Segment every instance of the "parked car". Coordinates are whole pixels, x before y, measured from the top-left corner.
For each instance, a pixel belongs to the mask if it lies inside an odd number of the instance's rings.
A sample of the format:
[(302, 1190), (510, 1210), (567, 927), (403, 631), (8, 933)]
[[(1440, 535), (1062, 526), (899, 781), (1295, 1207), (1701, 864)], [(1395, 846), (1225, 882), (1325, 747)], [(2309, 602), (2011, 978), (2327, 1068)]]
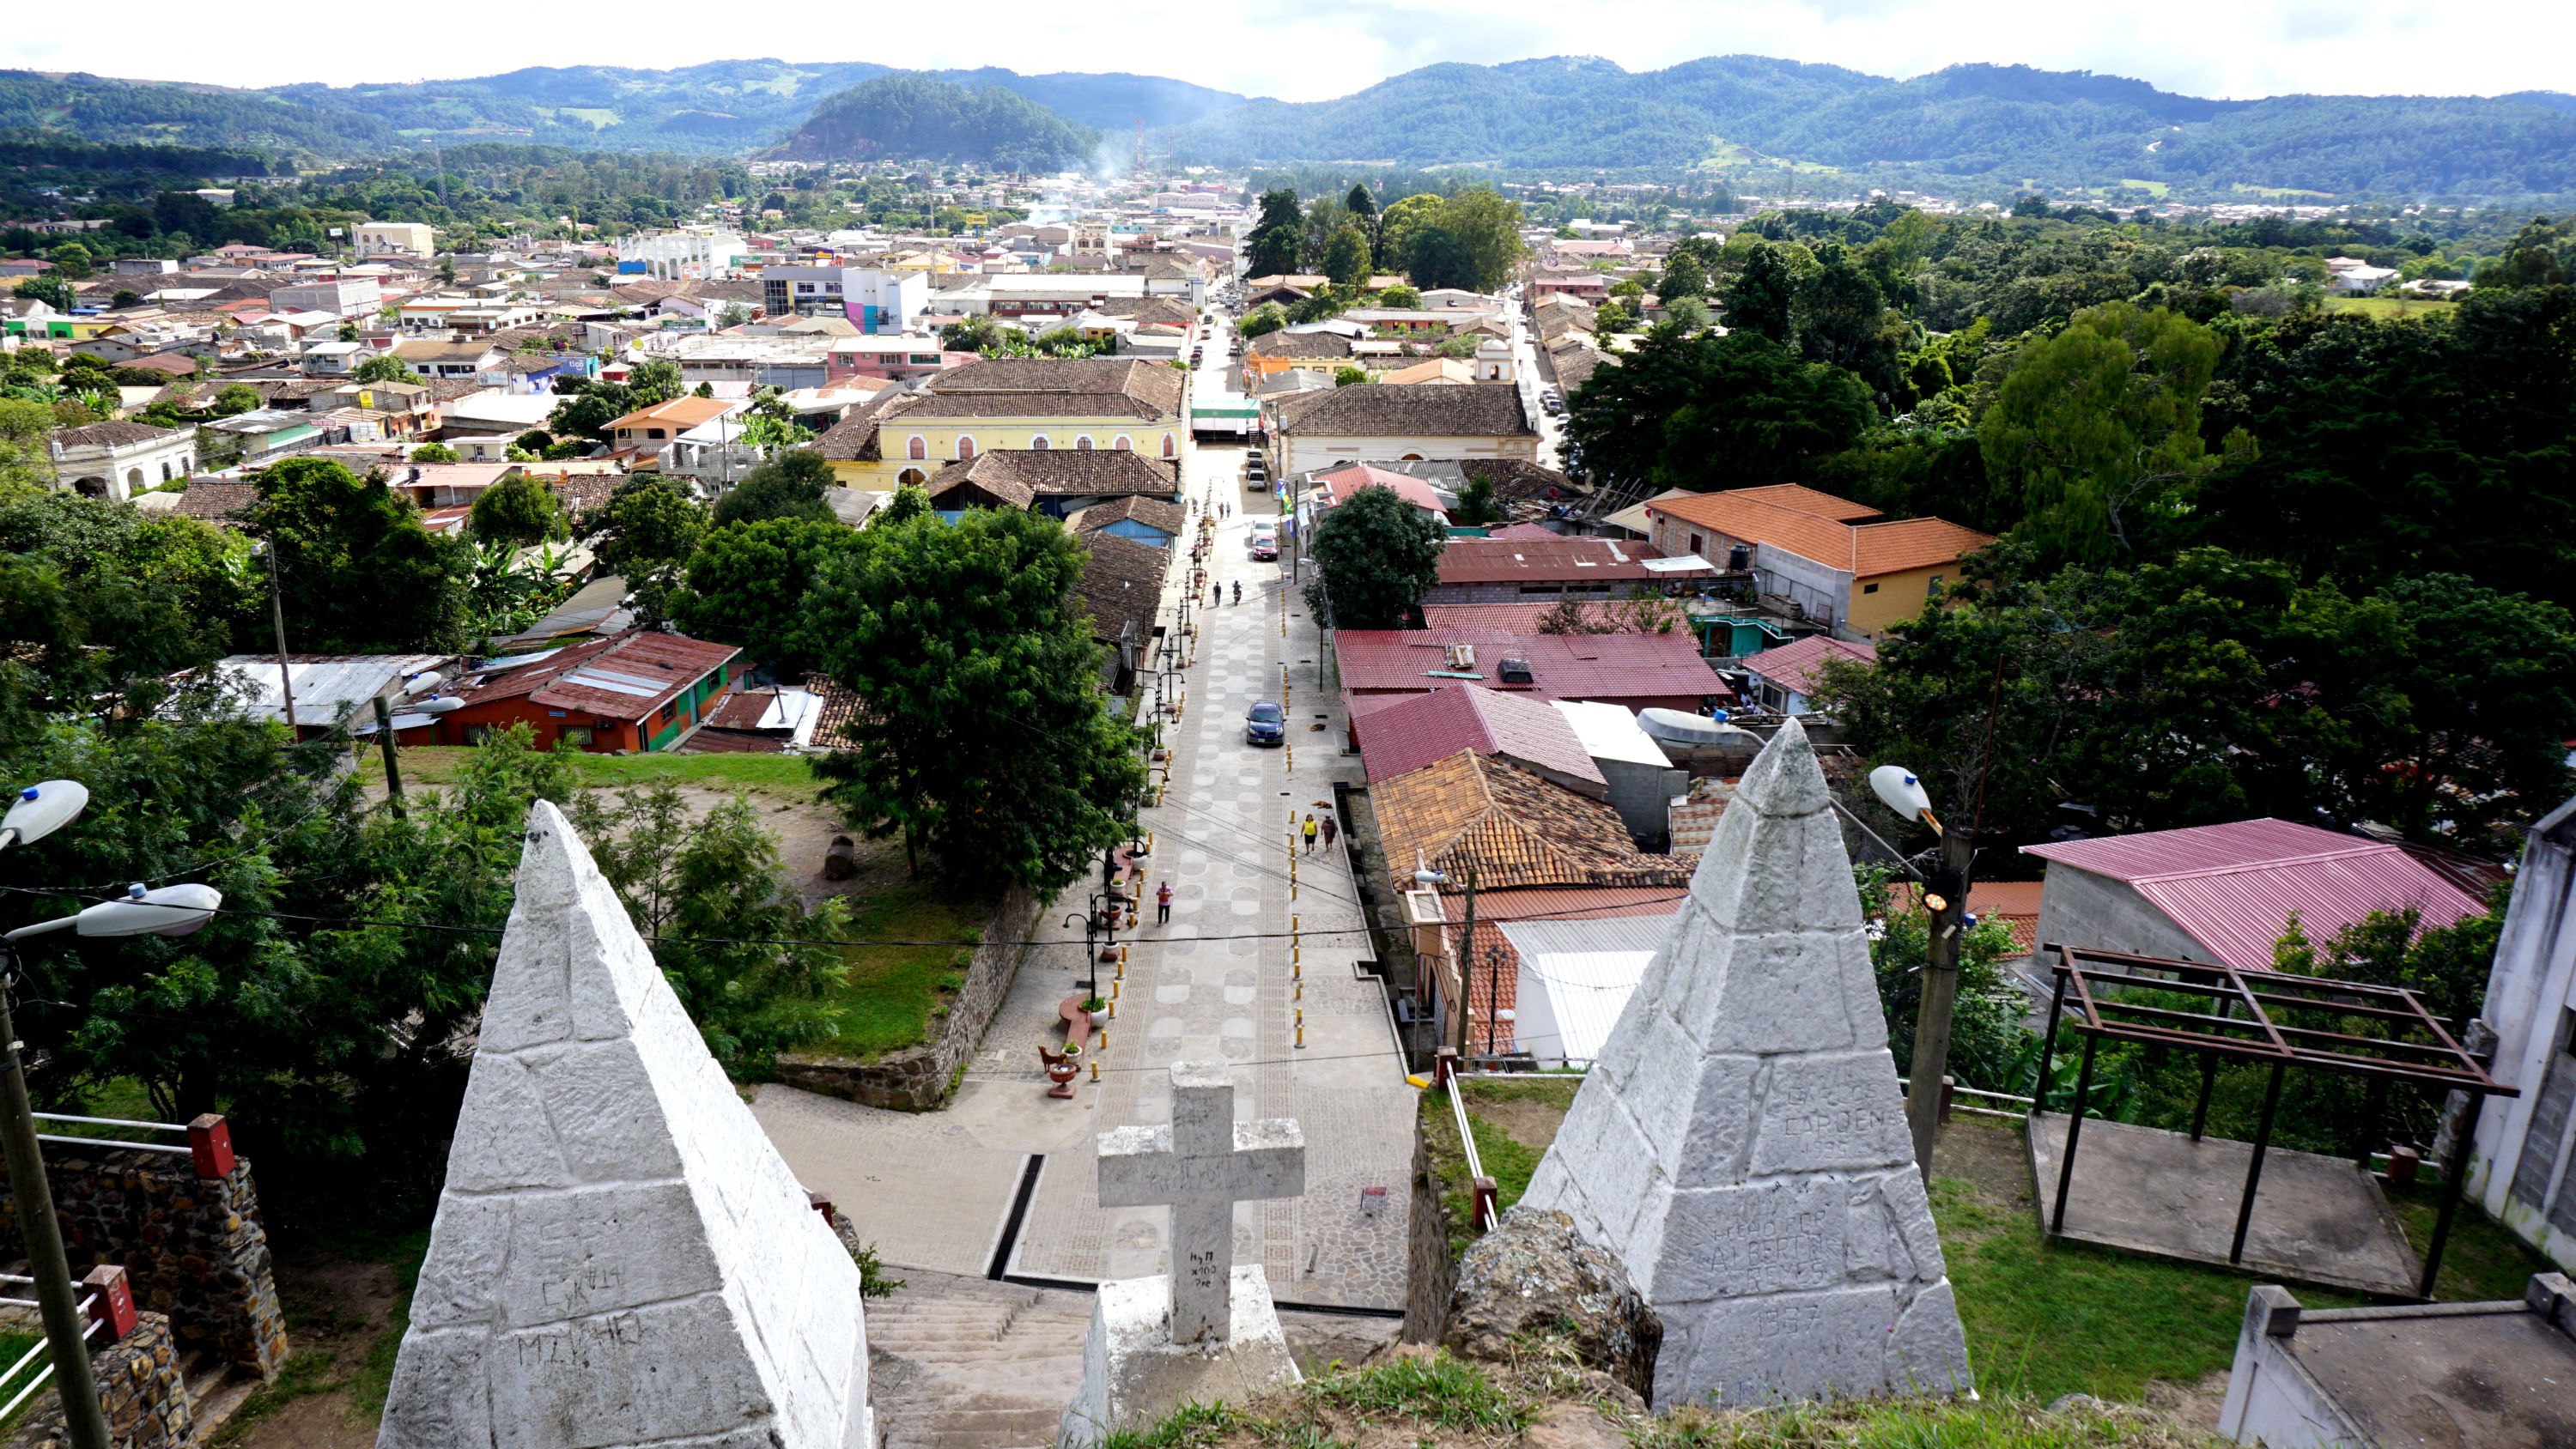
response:
[(1245, 739), (1248, 746), (1285, 745), (1285, 710), (1278, 702), (1264, 700), (1255, 703), (1247, 713), (1245, 725)]
[(1272, 561), (1278, 558), (1278, 542), (1275, 527), (1268, 524), (1255, 524), (1249, 539), (1249, 552), (1252, 559), (1263, 561)]

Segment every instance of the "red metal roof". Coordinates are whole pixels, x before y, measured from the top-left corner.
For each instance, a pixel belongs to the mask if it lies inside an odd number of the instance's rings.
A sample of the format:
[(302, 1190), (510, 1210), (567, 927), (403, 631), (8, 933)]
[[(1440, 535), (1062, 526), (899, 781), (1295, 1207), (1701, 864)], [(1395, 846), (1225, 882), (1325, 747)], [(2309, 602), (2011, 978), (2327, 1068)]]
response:
[(1759, 653), (1743, 661), (1745, 670), (1799, 696), (1813, 696), (1828, 659), (1843, 658), (1874, 665), (1877, 655), (1874, 645), (1839, 640), (1818, 633)]
[(1714, 568), (1660, 572), (1646, 568), (1642, 560), (1663, 558), (1662, 551), (1640, 543), (1600, 538), (1549, 538), (1452, 538), (1443, 548), (1439, 561), (1439, 583), (1450, 585), (1489, 582), (1582, 582), (1633, 581), (1714, 573)]
[(626, 720), (640, 720), (741, 652), (737, 648), (665, 633), (630, 631), (611, 638), (561, 649), (536, 662), (485, 674), (457, 691), (469, 707), (524, 697), (534, 705)]
[[(1733, 697), (1723, 680), (1707, 665), (1692, 634), (1526, 635), (1487, 630), (1338, 630), (1334, 640), (1345, 690), (1354, 693), (1427, 692), (1449, 684), (1446, 645), (1472, 645), (1476, 663), (1458, 672), (1479, 674), (1485, 687), (1544, 698), (1606, 700)], [(1506, 656), (1529, 661), (1534, 681), (1527, 685), (1503, 683), (1498, 666)]]
[(1482, 754), (1502, 754), (1566, 776), (1606, 787), (1606, 782), (1566, 718), (1542, 699), (1502, 693), (1463, 682), (1427, 694), (1394, 697), (1394, 707), (1366, 714), (1366, 728), (1357, 730), (1367, 778), (1373, 782), (1416, 770), (1467, 749)]
[(2294, 911), (2310, 940), (2321, 942), (2373, 911), (2416, 906), (2426, 927), (2448, 925), (2485, 909), (2484, 902), (2393, 844), (2270, 818), (2022, 848), (2025, 853), (2130, 884), (2222, 962), (2239, 969), (2270, 970), (2276, 942)]
[[(1429, 630), (1451, 634), (1464, 630), (1482, 630), (1522, 634), (1537, 634), (1545, 617), (1561, 605), (1562, 599), (1539, 603), (1442, 604), (1426, 603), (1421, 607)], [(1587, 621), (1618, 625), (1610, 601), (1588, 600), (1578, 602), (1578, 610)]]

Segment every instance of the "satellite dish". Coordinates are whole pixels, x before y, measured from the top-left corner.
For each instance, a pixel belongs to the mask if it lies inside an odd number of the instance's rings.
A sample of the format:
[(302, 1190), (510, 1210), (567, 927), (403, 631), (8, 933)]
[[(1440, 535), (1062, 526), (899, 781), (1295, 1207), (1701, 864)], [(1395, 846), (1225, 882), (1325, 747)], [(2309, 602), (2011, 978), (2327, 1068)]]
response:
[(412, 678), (406, 682), (405, 694), (410, 695), (426, 694), (434, 690), (444, 682), (442, 675), (435, 671), (427, 671)]
[(411, 701), (405, 705), (406, 712), (440, 714), (461, 708), (466, 702), (459, 697), (442, 696), (427, 699)]
[(1872, 771), (1869, 780), (1874, 793), (1892, 811), (1904, 818), (1922, 820), (1939, 833), (1941, 828), (1931, 809), (1931, 804), (1918, 776), (1901, 766), (1887, 764)]
[(31, 842), (53, 832), (83, 811), (90, 795), (83, 784), (68, 780), (52, 780), (23, 788), (0, 821), (0, 846)]

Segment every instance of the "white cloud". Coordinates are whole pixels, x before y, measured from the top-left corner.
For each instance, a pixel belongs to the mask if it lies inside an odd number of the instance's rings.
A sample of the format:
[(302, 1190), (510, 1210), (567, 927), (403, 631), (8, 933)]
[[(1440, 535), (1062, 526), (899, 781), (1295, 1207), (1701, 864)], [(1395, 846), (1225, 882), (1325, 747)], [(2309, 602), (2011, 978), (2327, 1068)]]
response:
[(2165, 0), (2085, 7), (2054, 0), (1984, 0), (1964, 6), (1913, 0), (1317, 0), (1293, 7), (1235, 7), (1190, 0), (1135, 0), (1110, 8), (995, 0), (965, 23), (937, 6), (875, 10), (863, 28), (742, 27), (733, 35), (704, 6), (632, 0), (608, 23), (594, 12), (542, 7), (485, 27), (471, 8), (440, 28), (365, 8), (333, 16), (330, 46), (283, 44), (259, 28), (204, 26), (201, 5), (128, 0), (110, 45), (84, 12), (61, 6), (31, 8), (0, 35), (0, 65), (242, 85), (322, 80), (338, 84), (482, 75), (530, 64), (673, 65), (672, 36), (686, 35), (696, 56), (774, 54), (791, 34), (808, 40), (785, 58), (1024, 70), (1135, 70), (1298, 101), (1340, 96), (1407, 69), (1445, 61), (1487, 64), (1546, 54), (1599, 54), (1638, 70), (1713, 54), (1764, 54), (1903, 77), (1973, 60), (2134, 76), (2172, 90), (2240, 98), (2286, 92), (2486, 94), (2529, 88), (2576, 90), (2576, 6), (2516, 0), (2474, 11), (2437, 11), (2430, 0)]

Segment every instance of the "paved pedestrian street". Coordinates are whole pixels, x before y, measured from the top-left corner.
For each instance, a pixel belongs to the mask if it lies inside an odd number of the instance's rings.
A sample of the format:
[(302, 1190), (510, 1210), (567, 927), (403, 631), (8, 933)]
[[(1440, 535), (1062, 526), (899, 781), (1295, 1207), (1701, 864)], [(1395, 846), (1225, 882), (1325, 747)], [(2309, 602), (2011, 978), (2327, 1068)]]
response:
[[(1223, 469), (1238, 452), (1194, 449), (1193, 502), (1232, 502), (1207, 565), (1218, 584), (1243, 583), (1242, 603), (1210, 608), (1202, 591), (1187, 612), (1197, 631), (1194, 656), (1172, 676), (1184, 706), (1163, 733), (1172, 753), (1167, 791), (1140, 819), (1151, 836), (1141, 927), (1117, 937), (1128, 948), (1122, 974), (1103, 966), (1100, 994), (1116, 996), (1096, 1083), (1086, 1071), (1071, 1102), (1047, 1098), (1036, 1047), (1057, 1038), (1056, 1006), (1085, 979), (1079, 914), (1097, 880), (1072, 886), (1049, 913), (952, 1106), (926, 1115), (877, 1111), (775, 1085), (762, 1089), (754, 1111), (807, 1186), (828, 1190), (893, 1267), (983, 1277), (999, 1258), (1009, 1278), (1079, 1284), (1165, 1272), (1167, 1208), (1103, 1209), (1097, 1204), (1093, 1136), (1118, 1125), (1168, 1122), (1168, 1064), (1181, 1059), (1231, 1063), (1239, 1117), (1295, 1117), (1307, 1141), (1308, 1192), (1301, 1198), (1236, 1206), (1236, 1262), (1261, 1262), (1281, 1304), (1400, 1309), (1415, 1106), (1382, 990), (1356, 965), (1370, 953), (1342, 848), (1305, 851), (1297, 826), (1330, 810), (1335, 778), (1359, 779), (1357, 759), (1343, 757), (1340, 709), (1316, 685), (1317, 631), (1277, 566), (1248, 558), (1246, 502), (1262, 517), (1273, 510)], [(1245, 743), (1243, 715), (1264, 698), (1288, 705), (1288, 750)], [(1187, 555), (1176, 563), (1163, 619), (1179, 624)], [(1170, 923), (1154, 923), (1153, 891), (1167, 881), (1174, 891)], [(1034, 1170), (1034, 1187), (1016, 1234), (1005, 1237), (1014, 1206)], [(1159, 699), (1151, 672), (1138, 688), (1144, 711)]]

